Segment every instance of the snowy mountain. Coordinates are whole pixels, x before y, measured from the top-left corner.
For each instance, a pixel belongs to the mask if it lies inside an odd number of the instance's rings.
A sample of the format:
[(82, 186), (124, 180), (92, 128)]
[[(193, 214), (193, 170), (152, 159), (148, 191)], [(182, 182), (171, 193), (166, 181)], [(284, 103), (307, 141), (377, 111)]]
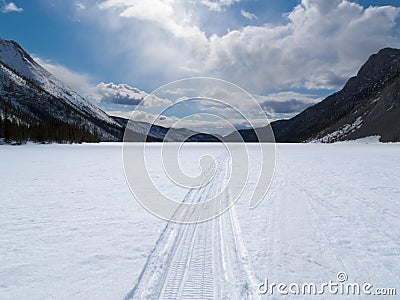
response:
[[(400, 49), (385, 48), (370, 57), (358, 72), (357, 76), (351, 78), (341, 90), (289, 120), (281, 120), (271, 123), (277, 142), (308, 142), (312, 141), (329, 142), (358, 139), (370, 136), (380, 136), (380, 142), (400, 142)], [(254, 130), (242, 130), (238, 132), (248, 141), (255, 141)], [(231, 140), (237, 139), (237, 132), (225, 138)]]
[(99, 108), (84, 99), (74, 91), (43, 68), (37, 63), (14, 41), (8, 41), (0, 38), (0, 109), (1, 117), (21, 126), (25, 124), (27, 130), (33, 126), (45, 126), (50, 122), (66, 128), (74, 127), (87, 134), (95, 136), (98, 141), (116, 141), (121, 139), (123, 128)]
[(57, 98), (61, 98), (65, 100), (73, 107), (85, 113), (90, 116), (95, 117), (108, 123), (115, 125), (116, 124), (106, 113), (96, 106), (84, 99), (74, 91), (43, 68), (32, 59), (30, 55), (23, 50), (16, 42), (0, 39), (0, 61), (11, 69), (20, 76), (30, 81), (47, 92), (51, 95)]

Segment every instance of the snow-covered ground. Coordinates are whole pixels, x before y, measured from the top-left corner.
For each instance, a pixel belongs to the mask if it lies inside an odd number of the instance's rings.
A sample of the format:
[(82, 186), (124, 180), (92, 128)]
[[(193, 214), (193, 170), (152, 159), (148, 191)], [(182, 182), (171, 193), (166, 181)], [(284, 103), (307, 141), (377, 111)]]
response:
[[(257, 298), (257, 285), (266, 279), (271, 283), (321, 283), (336, 279), (337, 272), (347, 272), (349, 282), (370, 283), (377, 287), (400, 289), (400, 189), (398, 182), (400, 171), (400, 144), (375, 144), (342, 143), (338, 144), (309, 144), (277, 145), (277, 161), (275, 177), (266, 199), (255, 210), (249, 210), (247, 201), (239, 201), (230, 211), (211, 221), (193, 225), (168, 224), (143, 209), (133, 198), (126, 183), (122, 165), (121, 144), (77, 145), (46, 145), (0, 146), (0, 299), (82, 299), (165, 298), (210, 299), (228, 297), (232, 299)], [(183, 155), (183, 169), (198, 171), (198, 159), (205, 151), (218, 152), (217, 145), (190, 147), (190, 155)], [(196, 201), (206, 198), (210, 190), (219, 190), (221, 181), (215, 180), (207, 191), (191, 192), (186, 198)], [(159, 168), (154, 167), (153, 174), (160, 175)], [(223, 178), (227, 172), (223, 168), (219, 168)], [(176, 197), (186, 196), (176, 189)], [(255, 169), (259, 162), (251, 160)], [(331, 298), (326, 294), (320, 298)]]

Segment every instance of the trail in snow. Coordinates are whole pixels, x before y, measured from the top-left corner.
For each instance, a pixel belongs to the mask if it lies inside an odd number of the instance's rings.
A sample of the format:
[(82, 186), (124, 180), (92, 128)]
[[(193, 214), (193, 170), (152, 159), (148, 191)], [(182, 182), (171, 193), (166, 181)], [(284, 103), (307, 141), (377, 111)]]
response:
[[(247, 254), (241, 235), (239, 223), (237, 219), (234, 206), (229, 211), (218, 217), (206, 222), (191, 224), (179, 224), (171, 223), (167, 224), (149, 257), (135, 286), (127, 295), (125, 299), (256, 299), (256, 289), (257, 283), (248, 265)], [(199, 189), (191, 189), (183, 201), (187, 203), (200, 203), (206, 201), (219, 190), (229, 175), (229, 160), (222, 155), (217, 162), (217, 173), (211, 182)], [(224, 201), (231, 201), (229, 191), (224, 191)]]

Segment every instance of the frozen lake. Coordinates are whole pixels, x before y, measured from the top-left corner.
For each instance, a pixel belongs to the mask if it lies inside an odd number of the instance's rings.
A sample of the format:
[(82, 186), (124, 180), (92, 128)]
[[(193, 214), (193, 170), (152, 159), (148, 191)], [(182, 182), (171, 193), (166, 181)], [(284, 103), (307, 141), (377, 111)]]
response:
[[(266, 198), (255, 210), (249, 210), (247, 201), (240, 201), (228, 212), (208, 222), (195, 225), (170, 224), (150, 214), (135, 201), (125, 180), (122, 159), (122, 144), (112, 144), (0, 146), (0, 242), (0, 299), (91, 299), (156, 298), (209, 299), (227, 297), (233, 299), (258, 297), (257, 285), (266, 279), (275, 283), (310, 282), (321, 283), (335, 280), (338, 272), (346, 272), (350, 282), (367, 282), (382, 288), (400, 288), (400, 144), (360, 144), (354, 143), (277, 145), (275, 176)], [(192, 145), (188, 155), (182, 154), (182, 168), (197, 173), (198, 159), (205, 152), (218, 152), (217, 145)], [(160, 179), (171, 194), (180, 199), (186, 194)], [(208, 196), (201, 192), (188, 197), (195, 199)], [(154, 164), (152, 169), (155, 175), (160, 172), (160, 165)], [(256, 169), (258, 162), (252, 161)]]

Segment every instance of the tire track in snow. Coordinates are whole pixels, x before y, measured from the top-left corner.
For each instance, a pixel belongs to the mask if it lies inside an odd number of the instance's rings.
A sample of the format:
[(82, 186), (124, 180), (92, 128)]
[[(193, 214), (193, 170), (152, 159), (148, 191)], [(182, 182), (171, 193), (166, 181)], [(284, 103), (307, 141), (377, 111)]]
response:
[[(348, 269), (340, 254), (335, 251), (337, 243), (335, 237), (331, 235), (327, 235), (324, 229), (326, 225), (321, 219), (317, 210), (315, 203), (320, 203), (320, 198), (313, 194), (308, 190), (301, 184), (294, 180), (289, 180), (292, 186), (295, 186), (299, 192), (303, 193), (306, 196), (304, 204), (308, 207), (308, 211), (310, 212), (309, 217), (312, 222), (312, 224), (316, 230), (315, 232), (320, 235), (322, 239), (328, 243), (329, 247), (328, 251), (332, 257), (334, 257), (343, 270), (348, 270)], [(303, 178), (301, 174), (298, 178)]]
[[(355, 185), (351, 185), (343, 179), (337, 173), (333, 175), (334, 184), (328, 184), (320, 179), (313, 182), (302, 182), (302, 184), (293, 182), (301, 192), (308, 196), (307, 200), (308, 205), (311, 209), (314, 217), (320, 219), (318, 216), (323, 210), (325, 215), (329, 214), (331, 219), (338, 215), (344, 218), (348, 218), (348, 222), (356, 223), (358, 228), (362, 229), (362, 234), (369, 239), (379, 240), (378, 247), (385, 247), (397, 253), (399, 248), (398, 235), (396, 236), (394, 231), (391, 230), (390, 222), (396, 222), (392, 219), (392, 215), (387, 213), (384, 209), (379, 209), (377, 203), (382, 203), (382, 201), (377, 201), (379, 194), (376, 198), (373, 193), (370, 194), (359, 187)], [(318, 225), (322, 233), (330, 245), (331, 252), (337, 252), (340, 248), (350, 250), (349, 245), (346, 243), (350, 238), (333, 234), (328, 235), (323, 232), (329, 232), (329, 223), (320, 220)], [(363, 270), (352, 262), (336, 253), (335, 254), (344, 270), (348, 271), (358, 268), (357, 273), (362, 274)], [(363, 211), (363, 214), (358, 214), (353, 218), (340, 213), (347, 210), (354, 212)], [(374, 261), (373, 254), (367, 247), (363, 256), (368, 258)], [(388, 276), (396, 276), (397, 273), (390, 270)], [(372, 221), (378, 222), (379, 226), (376, 226)], [(304, 173), (300, 178), (307, 178)], [(328, 194), (324, 195), (321, 191)], [(332, 187), (341, 187), (336, 189)], [(389, 199), (385, 201), (391, 202)], [(307, 190), (305, 186), (309, 187)]]
[[(358, 216), (363, 228), (368, 230), (372, 233), (377, 233), (384, 239), (386, 244), (393, 244), (394, 247), (399, 248), (398, 237), (389, 231), (385, 232), (378, 226), (371, 224), (371, 215), (376, 219), (378, 224), (385, 224), (391, 222), (395, 223), (399, 216), (391, 212), (384, 208), (380, 208), (378, 204), (393, 202), (382, 195), (376, 195), (372, 192), (367, 192), (359, 186), (350, 184), (343, 179), (338, 173), (334, 173), (332, 177), (334, 184), (328, 184), (320, 179), (313, 182), (308, 181), (301, 184), (295, 183), (296, 186), (319, 206), (325, 208), (328, 213), (339, 211), (341, 209), (346, 209), (350, 211), (358, 211), (361, 209), (364, 213)], [(351, 199), (351, 202), (337, 201), (339, 195), (347, 199)], [(308, 178), (307, 174), (303, 174), (300, 178)], [(309, 189), (304, 188), (304, 186), (309, 186)], [(398, 201), (394, 201), (396, 206)]]
[[(233, 290), (237, 294), (231, 299), (258, 299), (260, 298), (257, 292), (258, 281), (253, 274), (248, 257), (248, 253), (244, 243), (238, 219), (236, 213), (235, 206), (233, 206), (224, 217), (227, 225), (224, 227), (225, 241), (230, 241), (230, 259), (228, 263), (231, 263), (231, 269), (233, 269), (234, 278), (230, 281), (236, 281), (236, 286)], [(229, 190), (227, 195), (229, 199)]]
[[(230, 210), (218, 217), (206, 222), (193, 224), (182, 224), (168, 223), (161, 234), (144, 267), (133, 289), (126, 295), (125, 299), (245, 299), (257, 299), (257, 282), (251, 272), (245, 246), (241, 236), (241, 230), (233, 206)], [(190, 190), (184, 201), (188, 203), (202, 202), (207, 200), (224, 186), (225, 180), (229, 177), (230, 163), (227, 157), (220, 157), (217, 161), (217, 173), (212, 182), (203, 188)], [(230, 201), (230, 193), (225, 191), (225, 201)]]

